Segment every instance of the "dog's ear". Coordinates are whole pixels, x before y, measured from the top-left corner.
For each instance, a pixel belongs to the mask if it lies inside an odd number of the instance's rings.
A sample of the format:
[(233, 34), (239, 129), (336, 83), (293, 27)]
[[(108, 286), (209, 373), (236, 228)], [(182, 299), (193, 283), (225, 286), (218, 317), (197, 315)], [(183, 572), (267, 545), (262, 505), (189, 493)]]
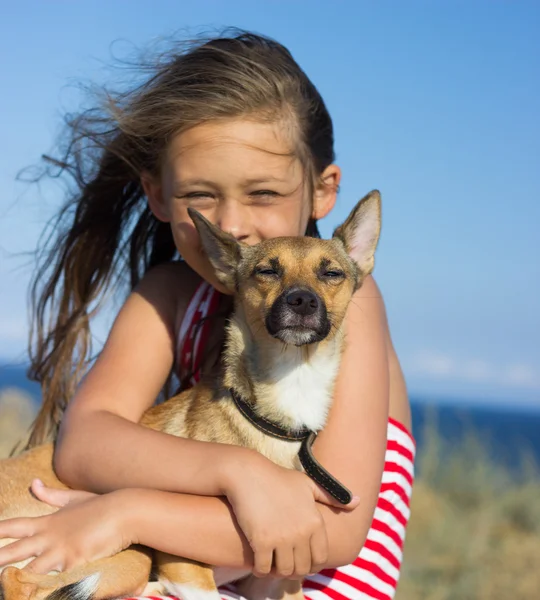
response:
[(202, 245), (211, 263), (215, 270), (216, 275), (220, 282), (230, 291), (235, 293), (237, 280), (236, 276), (238, 264), (242, 256), (242, 246), (233, 236), (223, 231), (211, 223), (197, 211), (188, 207), (188, 213), (195, 225), (200, 237)]
[(375, 250), (379, 239), (381, 224), (381, 200), (379, 191), (373, 190), (360, 200), (345, 222), (334, 231), (333, 238), (338, 239), (342, 242), (347, 252), (358, 265), (363, 276), (368, 275), (373, 270)]

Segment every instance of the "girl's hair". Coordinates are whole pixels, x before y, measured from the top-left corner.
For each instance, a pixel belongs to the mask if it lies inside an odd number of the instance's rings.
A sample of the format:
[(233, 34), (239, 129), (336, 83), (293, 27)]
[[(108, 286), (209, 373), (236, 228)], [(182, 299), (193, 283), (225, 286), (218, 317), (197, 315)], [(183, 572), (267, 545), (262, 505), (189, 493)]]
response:
[[(108, 292), (129, 272), (130, 288), (134, 287), (149, 268), (178, 258), (169, 225), (158, 221), (150, 211), (140, 181), (142, 171), (159, 174), (161, 159), (169, 141), (177, 134), (199, 124), (213, 120), (240, 117), (285, 121), (294, 135), (296, 156), (301, 160), (308, 175), (313, 182), (334, 159), (332, 122), (321, 96), (286, 48), (272, 39), (251, 33), (235, 31), (230, 35), (184, 45), (158, 60), (148, 80), (132, 90), (115, 93), (105, 90), (102, 106), (66, 118), (66, 136), (58, 158), (44, 157), (48, 165), (45, 174), (51, 177), (70, 176), (73, 189), (54, 223), (53, 233), (39, 254), (40, 260), (31, 288), (32, 316), (29, 377), (42, 384), (42, 404), (28, 442), (29, 448), (55, 436), (64, 410), (91, 358), (90, 319)], [(311, 221), (306, 235), (318, 235), (316, 224)]]

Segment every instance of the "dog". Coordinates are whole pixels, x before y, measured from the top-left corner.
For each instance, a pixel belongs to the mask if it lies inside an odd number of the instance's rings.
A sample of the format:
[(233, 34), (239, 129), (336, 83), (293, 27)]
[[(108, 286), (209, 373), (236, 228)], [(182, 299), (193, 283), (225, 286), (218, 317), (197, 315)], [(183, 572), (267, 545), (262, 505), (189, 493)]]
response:
[[(380, 233), (381, 209), (379, 192), (373, 190), (359, 202), (330, 240), (302, 237), (271, 238), (253, 246), (243, 244), (207, 221), (200, 213), (190, 209), (190, 215), (199, 233), (202, 245), (219, 280), (234, 296), (234, 311), (227, 326), (221, 371), (210, 384), (204, 381), (145, 412), (141, 420), (143, 426), (181, 437), (251, 447), (282, 467), (303, 470), (346, 504), (350, 498), (349, 492), (317, 463), (310, 451), (314, 436), (324, 427), (345, 342), (344, 318), (350, 300), (374, 266), (374, 256)], [(217, 586), (232, 580), (239, 581), (250, 598), (303, 598), (300, 580), (257, 579), (247, 572), (226, 575), (218, 569), (135, 545), (107, 559), (98, 560), (66, 572), (39, 575), (24, 571), (24, 564), (10, 565), (3, 569), (0, 580), (4, 600), (102, 600), (143, 593), (148, 583), (153, 559), (158, 580), (166, 592), (190, 600), (218, 600)], [(50, 514), (57, 509), (36, 500), (28, 490), (32, 479), (38, 477), (48, 486), (66, 488), (55, 476), (52, 466), (53, 444), (35, 447), (17, 457), (0, 461), (0, 520), (23, 516), (30, 517)], [(0, 540), (2, 546), (14, 540)]]

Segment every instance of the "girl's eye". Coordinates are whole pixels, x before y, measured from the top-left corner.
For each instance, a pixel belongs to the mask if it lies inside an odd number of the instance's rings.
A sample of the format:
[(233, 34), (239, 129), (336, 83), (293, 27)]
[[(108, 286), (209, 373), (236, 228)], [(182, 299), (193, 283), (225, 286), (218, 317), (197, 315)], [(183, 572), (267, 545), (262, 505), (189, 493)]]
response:
[(269, 190), (258, 190), (251, 192), (249, 195), (256, 198), (260, 200), (265, 200), (272, 199), (276, 198), (280, 196), (277, 192)]
[(188, 199), (210, 198), (213, 198), (213, 195), (209, 192), (192, 192), (185, 194), (181, 197)]
[(278, 195), (277, 192), (263, 189), (264, 190), (256, 190), (252, 192), (251, 191), (251, 195)]
[(190, 192), (185, 194), (180, 197), (187, 205), (196, 209), (202, 210), (214, 206), (216, 200), (216, 196), (210, 192)]
[(323, 273), (323, 276), (329, 278), (343, 278), (345, 275), (343, 271), (337, 270), (330, 270)]

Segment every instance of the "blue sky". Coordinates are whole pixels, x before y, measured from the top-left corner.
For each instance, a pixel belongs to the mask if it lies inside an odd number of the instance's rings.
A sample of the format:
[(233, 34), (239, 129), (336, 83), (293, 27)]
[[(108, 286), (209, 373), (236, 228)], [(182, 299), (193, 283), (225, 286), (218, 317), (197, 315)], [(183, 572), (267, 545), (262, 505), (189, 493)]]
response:
[[(107, 69), (112, 53), (122, 56), (131, 44), (142, 47), (156, 38), (187, 28), (193, 32), (233, 25), (270, 35), (287, 45), (320, 90), (334, 119), (337, 155), (344, 177), (338, 206), (321, 228), (326, 236), (343, 220), (357, 198), (376, 187), (383, 193), (384, 225), (375, 274), (385, 296), (394, 341), (405, 370), (411, 393), (437, 397), (489, 399), (505, 403), (540, 404), (540, 126), (538, 103), (540, 92), (540, 5), (536, 2), (316, 2), (210, 2), (111, 2), (73, 3), (35, 0), (12, 3), (4, 9), (0, 27), (1, 125), (0, 178), (0, 360), (24, 360), (27, 329), (26, 291), (32, 262), (18, 254), (33, 249), (42, 226), (61, 201), (61, 189), (51, 185), (39, 190), (14, 181), (19, 168), (36, 163), (41, 153), (52, 149), (63, 109), (75, 110), (81, 99), (71, 85), (76, 80), (113, 81), (122, 74)], [(113, 313), (111, 308), (96, 326), (96, 335), (102, 338)]]

